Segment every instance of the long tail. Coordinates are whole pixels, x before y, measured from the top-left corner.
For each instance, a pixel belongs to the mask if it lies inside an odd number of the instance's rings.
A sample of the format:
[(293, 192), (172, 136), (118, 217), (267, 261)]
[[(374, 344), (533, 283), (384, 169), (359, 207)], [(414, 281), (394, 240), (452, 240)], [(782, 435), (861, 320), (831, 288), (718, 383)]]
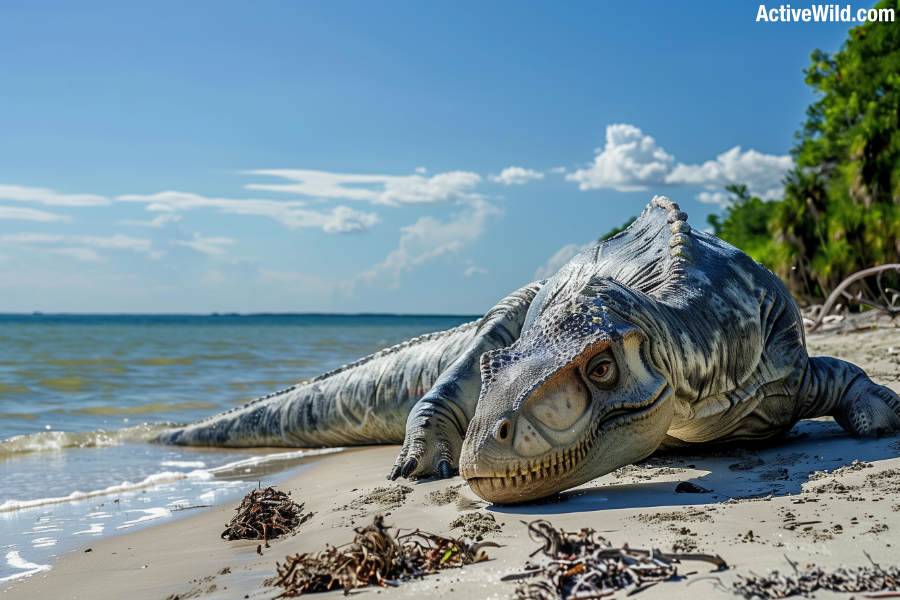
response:
[(184, 445), (248, 447), (265, 446), (314, 447), (402, 442), (408, 414), (417, 400), (429, 390), (443, 371), (467, 348), (475, 336), (479, 321), (474, 321), (446, 331), (421, 336), (381, 351), (310, 380), (253, 401), (243, 406), (178, 429), (166, 431), (157, 438), (157, 442)]

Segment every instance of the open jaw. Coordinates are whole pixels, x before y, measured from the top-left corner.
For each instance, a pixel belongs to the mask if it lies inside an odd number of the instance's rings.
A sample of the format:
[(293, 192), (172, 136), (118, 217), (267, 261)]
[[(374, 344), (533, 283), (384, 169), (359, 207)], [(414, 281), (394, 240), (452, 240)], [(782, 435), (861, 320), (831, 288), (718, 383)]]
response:
[[(497, 504), (510, 504), (526, 502), (546, 497), (608, 473), (621, 466), (616, 462), (604, 466), (601, 461), (592, 461), (599, 441), (608, 432), (651, 417), (656, 410), (668, 398), (670, 389), (668, 385), (663, 385), (644, 407), (613, 411), (602, 416), (588, 426), (578, 441), (564, 448), (552, 450), (539, 457), (508, 462), (504, 470), (494, 469), (493, 475), (468, 475), (465, 468), (462, 473), (471, 489), (480, 497)], [(633, 460), (641, 460), (643, 456)]]

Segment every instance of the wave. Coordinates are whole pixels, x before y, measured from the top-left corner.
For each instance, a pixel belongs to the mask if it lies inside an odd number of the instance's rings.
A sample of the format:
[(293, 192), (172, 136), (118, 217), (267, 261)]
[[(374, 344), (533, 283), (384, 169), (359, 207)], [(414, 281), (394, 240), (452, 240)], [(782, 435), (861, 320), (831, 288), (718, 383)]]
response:
[(103, 447), (119, 445), (128, 442), (142, 442), (149, 441), (165, 429), (170, 428), (174, 425), (170, 423), (144, 424), (116, 430), (98, 430), (82, 432), (48, 431), (19, 435), (0, 441), (0, 459), (25, 453), (55, 451), (67, 448), (80, 448)]
[(104, 488), (85, 492), (77, 491), (65, 496), (42, 498), (27, 500), (8, 500), (0, 504), (0, 513), (16, 511), (54, 504), (68, 503), (105, 495), (125, 493), (187, 479), (195, 481), (208, 481), (217, 476), (240, 471), (249, 476), (253, 471), (278, 462), (289, 461), (341, 452), (345, 448), (322, 448), (282, 452), (251, 457), (208, 469), (196, 469), (189, 471), (165, 471), (153, 474), (137, 482), (125, 482)]
[(17, 570), (25, 570), (22, 572), (5, 577), (0, 578), (0, 582), (4, 582), (11, 581), (16, 579), (28, 577), (37, 573), (46, 571), (50, 569), (50, 565), (39, 565), (23, 559), (18, 551), (9, 551), (6, 555), (6, 561), (8, 566)]

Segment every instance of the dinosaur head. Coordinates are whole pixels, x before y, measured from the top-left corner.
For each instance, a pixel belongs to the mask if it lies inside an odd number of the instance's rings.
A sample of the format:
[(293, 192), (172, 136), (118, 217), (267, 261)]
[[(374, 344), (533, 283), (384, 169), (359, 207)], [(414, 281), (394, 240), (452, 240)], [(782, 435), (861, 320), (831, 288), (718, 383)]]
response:
[(462, 449), (459, 470), (476, 494), (494, 503), (517, 503), (541, 498), (580, 484), (650, 455), (661, 443), (672, 419), (671, 389), (666, 378), (652, 360), (648, 332), (608, 307), (609, 299), (592, 294), (546, 308), (511, 346), (486, 353), (481, 358), (482, 391)]

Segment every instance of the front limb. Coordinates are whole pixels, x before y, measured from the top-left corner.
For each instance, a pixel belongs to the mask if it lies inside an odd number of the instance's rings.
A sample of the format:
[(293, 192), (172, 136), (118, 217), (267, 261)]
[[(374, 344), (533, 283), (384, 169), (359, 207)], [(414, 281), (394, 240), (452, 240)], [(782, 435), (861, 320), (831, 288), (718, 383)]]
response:
[(462, 443), (468, 424), (474, 413), (481, 387), (480, 358), (484, 352), (510, 345), (517, 339), (532, 301), (544, 282), (532, 283), (517, 290), (502, 300), (482, 318), (471, 344), (446, 371), (442, 373), (433, 387), (414, 406), (408, 416), (404, 443), (388, 477), (392, 480), (399, 478), (450, 477), (456, 471)]

